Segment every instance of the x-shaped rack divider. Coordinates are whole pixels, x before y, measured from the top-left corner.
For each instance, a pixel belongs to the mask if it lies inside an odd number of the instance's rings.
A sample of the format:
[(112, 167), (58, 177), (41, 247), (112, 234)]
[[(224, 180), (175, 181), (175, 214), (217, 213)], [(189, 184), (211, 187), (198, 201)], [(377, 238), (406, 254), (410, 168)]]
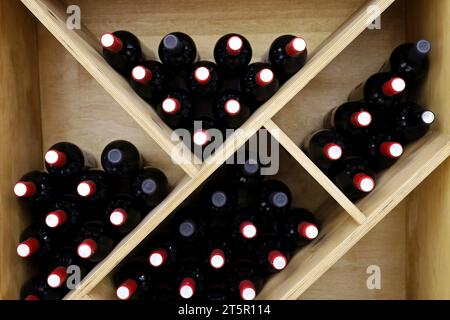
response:
[[(80, 299), (86, 296), (140, 243), (219, 167), (259, 130), (264, 127), (299, 163), (339, 204), (361, 227), (361, 237), (374, 225), (380, 221), (396, 201), (391, 201), (379, 211), (379, 215), (367, 216), (337, 188), (301, 150), (271, 119), (361, 33), (375, 19), (373, 6), (379, 9), (379, 13), (384, 12), (395, 0), (370, 0), (351, 17), (314, 51), (304, 68), (287, 82), (280, 89), (271, 99), (258, 109), (240, 129), (229, 137), (218, 150), (201, 165), (196, 164), (194, 156), (183, 144), (171, 139), (172, 132), (157, 115), (131, 88), (127, 82), (109, 66), (100, 53), (99, 41), (84, 27), (80, 30), (69, 30), (66, 26), (66, 13), (62, 3), (56, 0), (21, 0), (29, 9), (78, 61), (166, 153), (175, 159), (187, 175), (174, 189), (165, 200), (148, 215), (139, 226), (120, 242), (113, 251), (84, 278), (77, 289), (72, 290), (65, 299)], [(448, 156), (448, 141), (438, 136), (434, 140), (432, 151), (436, 152), (442, 161)], [(361, 238), (360, 237), (353, 242), (346, 242), (347, 250)], [(285, 297), (292, 298), (291, 294), (287, 292)], [(430, 172), (435, 168), (430, 165)]]

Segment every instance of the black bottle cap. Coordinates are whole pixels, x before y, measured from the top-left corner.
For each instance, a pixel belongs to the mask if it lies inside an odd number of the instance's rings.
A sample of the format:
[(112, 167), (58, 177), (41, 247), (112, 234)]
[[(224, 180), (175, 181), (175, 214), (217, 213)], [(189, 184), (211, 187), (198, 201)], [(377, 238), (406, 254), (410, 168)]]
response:
[(179, 48), (180, 42), (177, 36), (172, 34), (171, 34), (164, 36), (163, 43), (164, 47), (169, 50), (175, 50)]
[(116, 164), (120, 163), (123, 159), (123, 154), (121, 150), (115, 148), (108, 151), (107, 158), (110, 163)]
[(270, 196), (270, 200), (271, 204), (275, 207), (281, 208), (286, 206), (287, 205), (289, 200), (287, 195), (284, 192), (276, 191), (277, 192), (273, 192)]
[(155, 192), (157, 188), (157, 184), (153, 179), (149, 178), (147, 178), (142, 182), (141, 187), (142, 191), (146, 194), (150, 195), (154, 193)]
[(427, 40), (421, 40), (416, 43), (416, 47), (418, 52), (424, 55), (427, 55), (431, 50), (431, 43)]
[(214, 206), (219, 208), (225, 206), (226, 202), (227, 202), (227, 198), (226, 194), (222, 191), (215, 191), (211, 197), (211, 201)]
[(182, 236), (187, 238), (193, 235), (195, 232), (197, 228), (197, 227), (196, 223), (192, 220), (184, 220), (179, 226), (179, 232), (181, 235)]
[(258, 172), (259, 168), (259, 166), (257, 162), (253, 160), (248, 160), (243, 166), (243, 168), (244, 172), (250, 175), (255, 174)]

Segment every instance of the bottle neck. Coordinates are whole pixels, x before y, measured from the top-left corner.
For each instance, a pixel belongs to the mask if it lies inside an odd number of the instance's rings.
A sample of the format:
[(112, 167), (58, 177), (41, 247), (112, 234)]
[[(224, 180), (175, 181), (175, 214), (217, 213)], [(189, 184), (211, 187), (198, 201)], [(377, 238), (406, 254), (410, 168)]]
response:
[(421, 40), (416, 43), (408, 50), (407, 57), (409, 61), (415, 64), (419, 64), (427, 58), (431, 49), (431, 45), (429, 41), (425, 40)]

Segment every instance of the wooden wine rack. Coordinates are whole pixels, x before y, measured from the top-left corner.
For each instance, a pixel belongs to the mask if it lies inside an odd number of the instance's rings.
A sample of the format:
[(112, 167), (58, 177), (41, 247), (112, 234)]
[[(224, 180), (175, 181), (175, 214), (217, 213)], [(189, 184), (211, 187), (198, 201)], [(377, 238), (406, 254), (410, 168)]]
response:
[[(108, 142), (115, 139), (127, 139), (136, 144), (150, 163), (167, 173), (174, 188), (166, 199), (157, 207), (100, 263), (86, 276), (78, 287), (67, 295), (65, 299), (110, 299), (114, 297), (110, 276), (116, 266), (251, 137), (264, 128), (280, 142), (282, 158), (278, 177), (288, 183), (294, 193), (294, 204), (312, 209), (323, 223), (321, 237), (294, 256), (287, 269), (270, 279), (258, 299), (296, 299), (301, 295), (395, 208), (404, 237), (385, 235), (387, 251), (401, 242), (401, 257), (393, 257), (401, 272), (389, 279), (400, 285), (385, 284), (389, 290), (400, 288), (398, 293), (368, 294), (359, 289), (357, 298), (450, 298), (448, 269), (450, 258), (442, 254), (436, 244), (450, 247), (448, 193), (450, 176), (448, 162), (432, 174), (450, 156), (450, 143), (447, 101), (450, 70), (446, 60), (450, 53), (448, 22), (450, 18), (450, 0), (367, 0), (230, 1), (162, 1), (74, 0), (70, 4), (80, 5), (83, 25), (80, 30), (70, 30), (66, 24), (68, 17), (66, 4), (59, 0), (20, 0), (3, 0), (0, 5), (2, 15), (1, 78), (0, 88), (2, 115), (0, 126), (2, 153), (0, 157), (0, 235), (0, 277), (11, 281), (0, 281), (0, 298), (17, 299), (20, 284), (33, 273), (26, 264), (15, 256), (15, 246), (19, 233), (27, 223), (23, 209), (12, 195), (11, 186), (25, 171), (42, 167), (42, 152), (56, 141), (65, 140), (73, 142), (97, 155)], [(287, 33), (301, 34), (309, 41), (310, 57), (305, 67), (292, 78), (204, 163), (199, 164), (192, 155), (171, 138), (171, 131), (156, 114), (102, 58), (98, 38), (102, 32), (119, 29), (131, 30), (150, 48), (155, 48), (164, 34), (178, 30), (193, 35), (203, 59), (212, 60), (212, 48), (219, 36), (228, 32), (238, 32), (248, 37), (254, 49), (254, 60), (259, 60), (276, 35)], [(344, 101), (352, 88), (377, 70), (395, 46), (407, 40), (414, 40), (424, 36), (433, 42), (432, 67), (425, 85), (418, 91), (416, 100), (427, 105), (437, 114), (438, 123), (426, 137), (407, 148), (405, 156), (394, 166), (380, 176), (376, 190), (361, 201), (353, 203), (314, 165), (298, 146), (308, 133), (321, 127), (321, 120), (327, 111)], [(339, 298), (342, 290), (352, 290), (352, 270), (333, 276), (348, 280), (343, 287), (316, 289), (316, 294), (304, 295), (308, 298), (332, 297)], [(381, 30), (367, 30), (368, 25), (388, 8), (381, 18)], [(386, 268), (389, 275), (399, 272), (391, 264)], [(26, 8), (48, 29), (36, 23)], [(365, 244), (369, 250), (376, 247), (376, 243)]]

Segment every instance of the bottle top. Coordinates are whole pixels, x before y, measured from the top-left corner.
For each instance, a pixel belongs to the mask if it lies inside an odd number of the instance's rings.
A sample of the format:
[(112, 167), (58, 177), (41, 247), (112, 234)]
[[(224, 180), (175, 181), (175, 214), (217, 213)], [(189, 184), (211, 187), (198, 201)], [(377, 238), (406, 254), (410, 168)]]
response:
[(307, 46), (306, 42), (303, 38), (299, 37), (294, 37), (286, 46), (286, 52), (288, 55), (293, 57), (298, 55), (302, 53), (306, 50), (306, 46)]
[(55, 228), (64, 224), (67, 220), (68, 219), (67, 214), (64, 210), (59, 209), (54, 211), (47, 214), (45, 221), (46, 225), (51, 228)]
[(227, 41), (227, 45), (226, 49), (228, 53), (229, 54), (235, 56), (236, 56), (241, 52), (243, 47), (243, 43), (242, 39), (238, 36), (235, 35), (235, 36), (230, 37)]
[(67, 157), (65, 153), (55, 150), (50, 150), (46, 152), (45, 156), (45, 160), (47, 164), (53, 166), (57, 167), (61, 167), (65, 165), (67, 162)]

